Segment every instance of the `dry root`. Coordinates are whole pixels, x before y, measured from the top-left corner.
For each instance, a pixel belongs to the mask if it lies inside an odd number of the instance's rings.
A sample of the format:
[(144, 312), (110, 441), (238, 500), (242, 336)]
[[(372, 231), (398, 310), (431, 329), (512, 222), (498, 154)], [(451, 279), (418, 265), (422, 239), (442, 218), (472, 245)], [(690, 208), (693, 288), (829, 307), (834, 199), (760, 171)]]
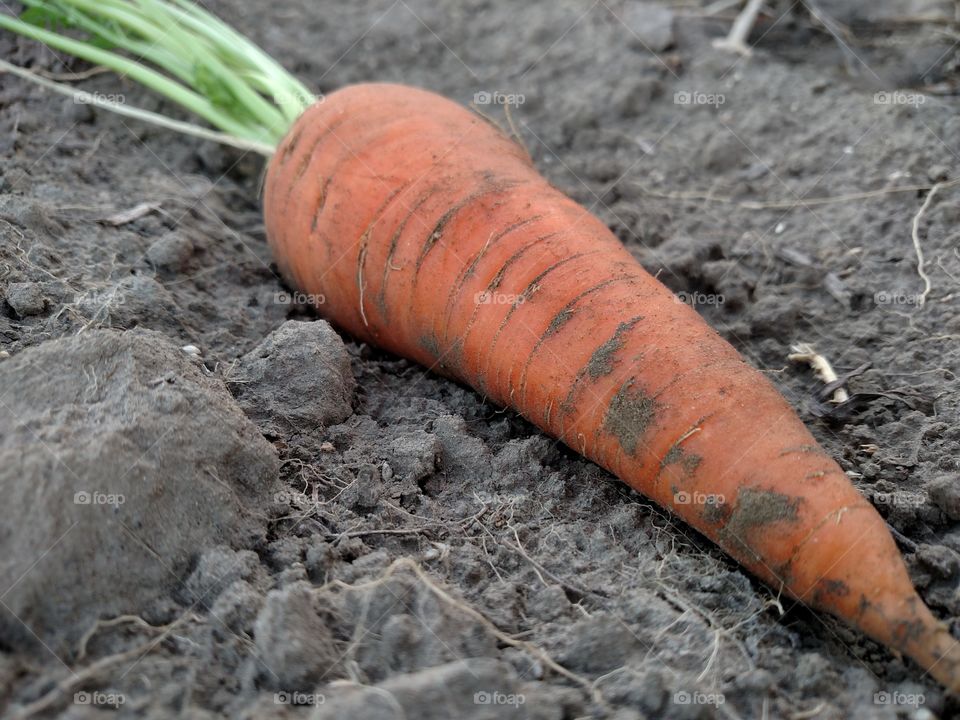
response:
[[(792, 346), (788, 359), (797, 362), (807, 362), (818, 378), (828, 385), (838, 380), (838, 376), (827, 359), (822, 355), (816, 352), (811, 345), (803, 343)], [(831, 402), (841, 404), (849, 400), (849, 395), (844, 388), (837, 388), (832, 395)]]

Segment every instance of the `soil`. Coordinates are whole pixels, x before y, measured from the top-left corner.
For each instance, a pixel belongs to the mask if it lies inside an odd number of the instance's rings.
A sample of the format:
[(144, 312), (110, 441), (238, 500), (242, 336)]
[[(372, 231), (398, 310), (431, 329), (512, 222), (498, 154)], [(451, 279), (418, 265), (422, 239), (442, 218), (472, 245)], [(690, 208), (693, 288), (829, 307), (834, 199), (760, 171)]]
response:
[[(278, 275), (265, 241), (258, 196), (262, 160), (106, 114), (0, 74), (0, 479), (4, 508), (0, 528), (0, 706), (4, 717), (241, 718), (921, 718), (958, 716), (958, 705), (922, 671), (830, 617), (808, 612), (749, 576), (710, 543), (576, 454), (465, 387), (333, 332)], [(924, 601), (960, 636), (960, 393), (960, 234), (958, 52), (954, 3), (931, 0), (826, 3), (837, 37), (802, 3), (772, 2), (751, 36), (750, 58), (712, 47), (730, 28), (736, 8), (701, 2), (654, 4), (627, 0), (515, 3), (486, 0), (313, 2), (236, 0), (208, 5), (321, 93), (364, 80), (406, 82), (470, 103), (506, 127), (509, 119), (547, 178), (605, 220), (644, 265), (700, 312), (779, 388), (889, 522)], [(852, 401), (832, 407), (809, 367), (786, 359), (796, 343), (812, 343), (845, 378)], [(3, 33), (0, 54), (14, 62), (62, 75), (88, 69)], [(180, 113), (127, 81), (96, 73), (77, 86), (175, 115)], [(135, 219), (114, 217), (146, 202)], [(930, 287), (918, 272), (917, 246)]]

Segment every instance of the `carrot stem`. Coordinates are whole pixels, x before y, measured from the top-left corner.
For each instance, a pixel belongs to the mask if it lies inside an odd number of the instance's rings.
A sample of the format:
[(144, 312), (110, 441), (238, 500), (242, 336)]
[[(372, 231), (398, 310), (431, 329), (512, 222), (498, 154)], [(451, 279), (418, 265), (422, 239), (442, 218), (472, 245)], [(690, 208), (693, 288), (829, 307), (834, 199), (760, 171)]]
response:
[(182, 134), (212, 141), (242, 150), (258, 153), (266, 157), (271, 157), (275, 149), (274, 145), (246, 139), (220, 132), (195, 124), (173, 119), (161, 114), (115, 101), (77, 89), (69, 85), (45, 78), (32, 71), (0, 59), (0, 70), (9, 72), (52, 91), (72, 98), (75, 102), (101, 107), (117, 114), (137, 119)]
[[(256, 45), (211, 14), (188, 0), (23, 0), (28, 9), (18, 18), (0, 13), (0, 27), (43, 43), (50, 47), (110, 69), (145, 86), (194, 113), (231, 137), (254, 145), (258, 152), (275, 148), (297, 118), (319, 98)], [(154, 114), (136, 110), (122, 113), (158, 124)], [(119, 113), (116, 103), (94, 103)], [(81, 37), (63, 34), (61, 27), (76, 31)]]

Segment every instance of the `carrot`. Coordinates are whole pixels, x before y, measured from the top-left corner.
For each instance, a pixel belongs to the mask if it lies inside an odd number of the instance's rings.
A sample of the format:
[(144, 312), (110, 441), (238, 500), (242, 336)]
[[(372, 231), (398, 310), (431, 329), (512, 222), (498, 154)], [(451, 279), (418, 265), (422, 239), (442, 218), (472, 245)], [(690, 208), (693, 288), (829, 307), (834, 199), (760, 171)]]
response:
[[(268, 237), (280, 269), (293, 285), (325, 301), (317, 310), (348, 333), (455, 378), (523, 416), (688, 522), (773, 588), (847, 621), (881, 643), (906, 654), (951, 690), (960, 693), (960, 646), (917, 596), (887, 525), (816, 441), (773, 386), (691, 310), (644, 270), (602, 222), (544, 181), (523, 150), (487, 122), (436, 94), (398, 85), (371, 84), (346, 87), (313, 104), (308, 90), (244, 37), (186, 0), (116, 0), (102, 6), (89, 0), (24, 0), (41, 13), (32, 23), (0, 14), (0, 26), (124, 73), (204, 118), (222, 132), (216, 139), (269, 156), (263, 206)], [(212, 131), (126, 107), (124, 113), (207, 138)], [(104, 42), (148, 58), (167, 75), (99, 46)], [(54, 18), (78, 30), (70, 37), (38, 26)]]
[(522, 415), (695, 527), (773, 588), (845, 620), (879, 641), (908, 655), (951, 689), (960, 691), (960, 648), (916, 594), (897, 548), (881, 517), (819, 445), (776, 389), (698, 316), (641, 267), (605, 225), (550, 185), (536, 171), (523, 151), (488, 123), (448, 100), (424, 91), (398, 85), (372, 84), (343, 88), (308, 110), (294, 125), (268, 167), (263, 210), (270, 244), (284, 275), (303, 291), (327, 298), (318, 311), (355, 337), (414, 360), (472, 387)]

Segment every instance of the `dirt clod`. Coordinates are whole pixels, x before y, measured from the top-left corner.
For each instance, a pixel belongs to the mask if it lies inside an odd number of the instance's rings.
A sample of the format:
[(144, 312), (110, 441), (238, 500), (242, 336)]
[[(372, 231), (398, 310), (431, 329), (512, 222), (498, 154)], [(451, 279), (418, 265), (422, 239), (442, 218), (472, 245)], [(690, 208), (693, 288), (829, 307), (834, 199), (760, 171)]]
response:
[(354, 385), (349, 359), (341, 339), (325, 321), (309, 322), (288, 321), (238, 361), (230, 384), (240, 405), (265, 432), (273, 436), (292, 430), (309, 433), (343, 421), (351, 414), (351, 401)]
[(158, 270), (174, 273), (183, 269), (194, 252), (193, 242), (186, 236), (176, 233), (170, 233), (154, 242), (147, 250), (147, 259), (152, 266)]
[(338, 662), (341, 655), (325, 620), (319, 615), (311, 586), (298, 583), (269, 593), (255, 623), (254, 634), (264, 682), (269, 686), (279, 690), (309, 692), (321, 681), (331, 681), (339, 677)]
[(42, 313), (46, 306), (46, 301), (41, 284), (30, 282), (15, 282), (8, 285), (4, 294), (7, 303), (18, 316), (25, 317)]
[[(199, 550), (224, 543), (242, 546), (254, 543), (262, 531), (253, 517), (276, 480), (277, 461), (273, 450), (239, 410), (221, 383), (205, 376), (165, 337), (150, 331), (99, 331), (48, 342), (20, 353), (0, 365), (0, 388), (6, 390), (0, 421), (0, 484), (5, 490), (6, 516), (1, 532), (4, 551), (0, 556), (0, 580), (7, 589), (0, 621), (6, 643), (37, 649), (37, 636), (49, 646), (62, 649), (100, 617), (148, 611), (163, 595), (176, 589)], [(203, 594), (206, 579), (190, 586)]]
[(373, 720), (396, 718), (399, 712), (404, 717), (417, 717), (426, 720), (447, 720), (451, 718), (469, 718), (473, 720), (497, 720), (504, 717), (525, 720), (531, 717), (519, 692), (516, 676), (506, 664), (489, 658), (473, 658), (440, 665), (406, 675), (398, 675), (372, 687), (342, 686), (328, 689), (323, 706), (318, 706), (311, 720), (333, 720), (346, 717), (369, 718)]

